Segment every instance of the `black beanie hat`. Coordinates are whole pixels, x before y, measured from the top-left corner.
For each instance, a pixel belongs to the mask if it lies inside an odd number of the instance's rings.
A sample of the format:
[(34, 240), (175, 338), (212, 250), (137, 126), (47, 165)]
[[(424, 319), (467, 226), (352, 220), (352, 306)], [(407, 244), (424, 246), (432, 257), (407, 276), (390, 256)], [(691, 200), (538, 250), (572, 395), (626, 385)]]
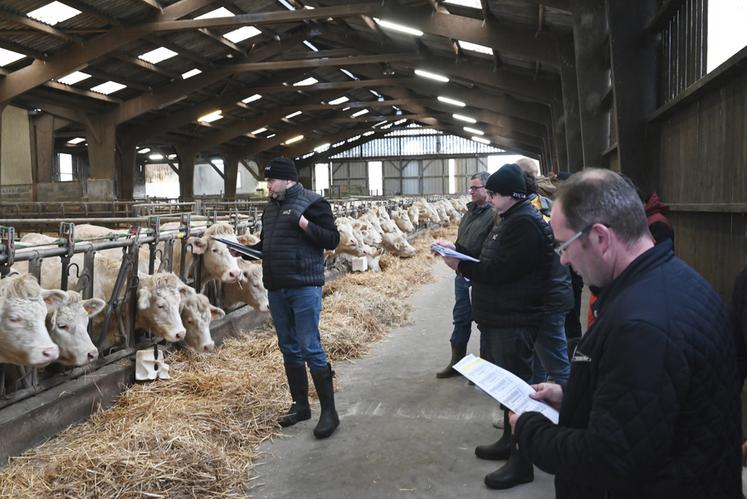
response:
[(527, 187), (523, 172), (518, 165), (512, 163), (503, 165), (502, 167), (491, 175), (485, 185), (486, 190), (505, 196), (510, 196), (516, 199), (525, 199), (527, 196)]
[(266, 166), (264, 170), (264, 176), (266, 180), (268, 179), (287, 180), (298, 181), (298, 173), (295, 166), (295, 163), (290, 159), (282, 157), (278, 157), (271, 160)]

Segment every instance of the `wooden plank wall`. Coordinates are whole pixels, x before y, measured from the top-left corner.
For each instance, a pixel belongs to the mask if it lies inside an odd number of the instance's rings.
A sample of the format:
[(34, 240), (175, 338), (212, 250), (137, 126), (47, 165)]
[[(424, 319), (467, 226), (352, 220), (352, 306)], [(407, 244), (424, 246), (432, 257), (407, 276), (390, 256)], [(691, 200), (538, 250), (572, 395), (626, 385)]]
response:
[(735, 275), (747, 262), (747, 247), (745, 242), (747, 231), (747, 117), (747, 72), (736, 72), (733, 76), (713, 82), (698, 97), (674, 109), (656, 126), (657, 132), (649, 141), (649, 150), (658, 178), (659, 193), (664, 202), (676, 205), (671, 218), (674, 224), (677, 254), (707, 278), (725, 298), (729, 297)]

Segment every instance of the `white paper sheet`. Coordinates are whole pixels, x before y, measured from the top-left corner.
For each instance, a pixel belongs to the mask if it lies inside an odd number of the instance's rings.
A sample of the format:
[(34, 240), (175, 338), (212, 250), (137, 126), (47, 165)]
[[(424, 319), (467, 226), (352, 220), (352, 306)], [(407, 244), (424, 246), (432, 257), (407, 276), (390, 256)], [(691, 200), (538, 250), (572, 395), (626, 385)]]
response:
[(482, 390), (514, 412), (519, 413), (531, 411), (540, 412), (554, 423), (558, 423), (559, 415), (558, 411), (543, 402), (532, 399), (528, 396), (535, 391), (531, 386), (515, 375), (510, 372), (472, 354), (469, 354), (452, 367), (466, 377)]
[(445, 247), (436, 243), (431, 243), (431, 249), (436, 252), (443, 256), (451, 257), (460, 260), (464, 260), (474, 262), (479, 262), (479, 260), (470, 256), (456, 251), (450, 248)]

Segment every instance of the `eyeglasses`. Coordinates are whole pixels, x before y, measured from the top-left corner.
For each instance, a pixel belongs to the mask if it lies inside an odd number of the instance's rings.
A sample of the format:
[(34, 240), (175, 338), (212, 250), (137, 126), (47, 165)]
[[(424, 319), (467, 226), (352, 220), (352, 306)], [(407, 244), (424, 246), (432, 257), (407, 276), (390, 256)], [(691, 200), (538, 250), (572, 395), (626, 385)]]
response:
[(558, 241), (555, 242), (555, 246), (554, 251), (558, 256), (562, 256), (567, 250), (572, 243), (581, 237), (596, 224), (592, 223), (587, 226), (573, 235), (571, 238), (566, 241), (561, 243)]
[(484, 185), (480, 186), (470, 186), (468, 189), (469, 192), (474, 192), (485, 187)]

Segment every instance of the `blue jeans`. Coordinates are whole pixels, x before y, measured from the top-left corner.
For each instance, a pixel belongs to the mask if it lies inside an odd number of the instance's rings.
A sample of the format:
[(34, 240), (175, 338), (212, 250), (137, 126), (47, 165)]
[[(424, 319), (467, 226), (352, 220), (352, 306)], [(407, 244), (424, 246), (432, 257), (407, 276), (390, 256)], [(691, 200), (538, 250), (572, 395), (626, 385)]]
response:
[(453, 309), (453, 330), (450, 341), (452, 345), (467, 345), (471, 335), (472, 317), (472, 310), (470, 296), (471, 283), (460, 275), (456, 275), (454, 281), (454, 291), (455, 301)]
[(285, 364), (302, 364), (307, 363), (311, 369), (321, 369), (326, 368), (328, 361), (327, 356), (320, 343), (319, 324), (322, 301), (322, 287), (311, 286), (307, 287), (268, 291), (268, 298), (270, 311), (277, 334), (279, 347), (283, 355)]
[(549, 374), (555, 382), (564, 385), (566, 384), (570, 375), (570, 364), (568, 358), (567, 343), (565, 329), (566, 312), (543, 315), (540, 323), (536, 340), (534, 344), (534, 353), (532, 361), (532, 376), (530, 384), (546, 382)]
[(486, 360), (509, 371), (523, 380), (529, 383), (532, 373), (531, 364), (532, 360), (533, 344), (536, 333), (535, 328), (520, 327), (506, 328), (486, 326), (477, 324), (482, 336), (485, 340), (485, 348)]

